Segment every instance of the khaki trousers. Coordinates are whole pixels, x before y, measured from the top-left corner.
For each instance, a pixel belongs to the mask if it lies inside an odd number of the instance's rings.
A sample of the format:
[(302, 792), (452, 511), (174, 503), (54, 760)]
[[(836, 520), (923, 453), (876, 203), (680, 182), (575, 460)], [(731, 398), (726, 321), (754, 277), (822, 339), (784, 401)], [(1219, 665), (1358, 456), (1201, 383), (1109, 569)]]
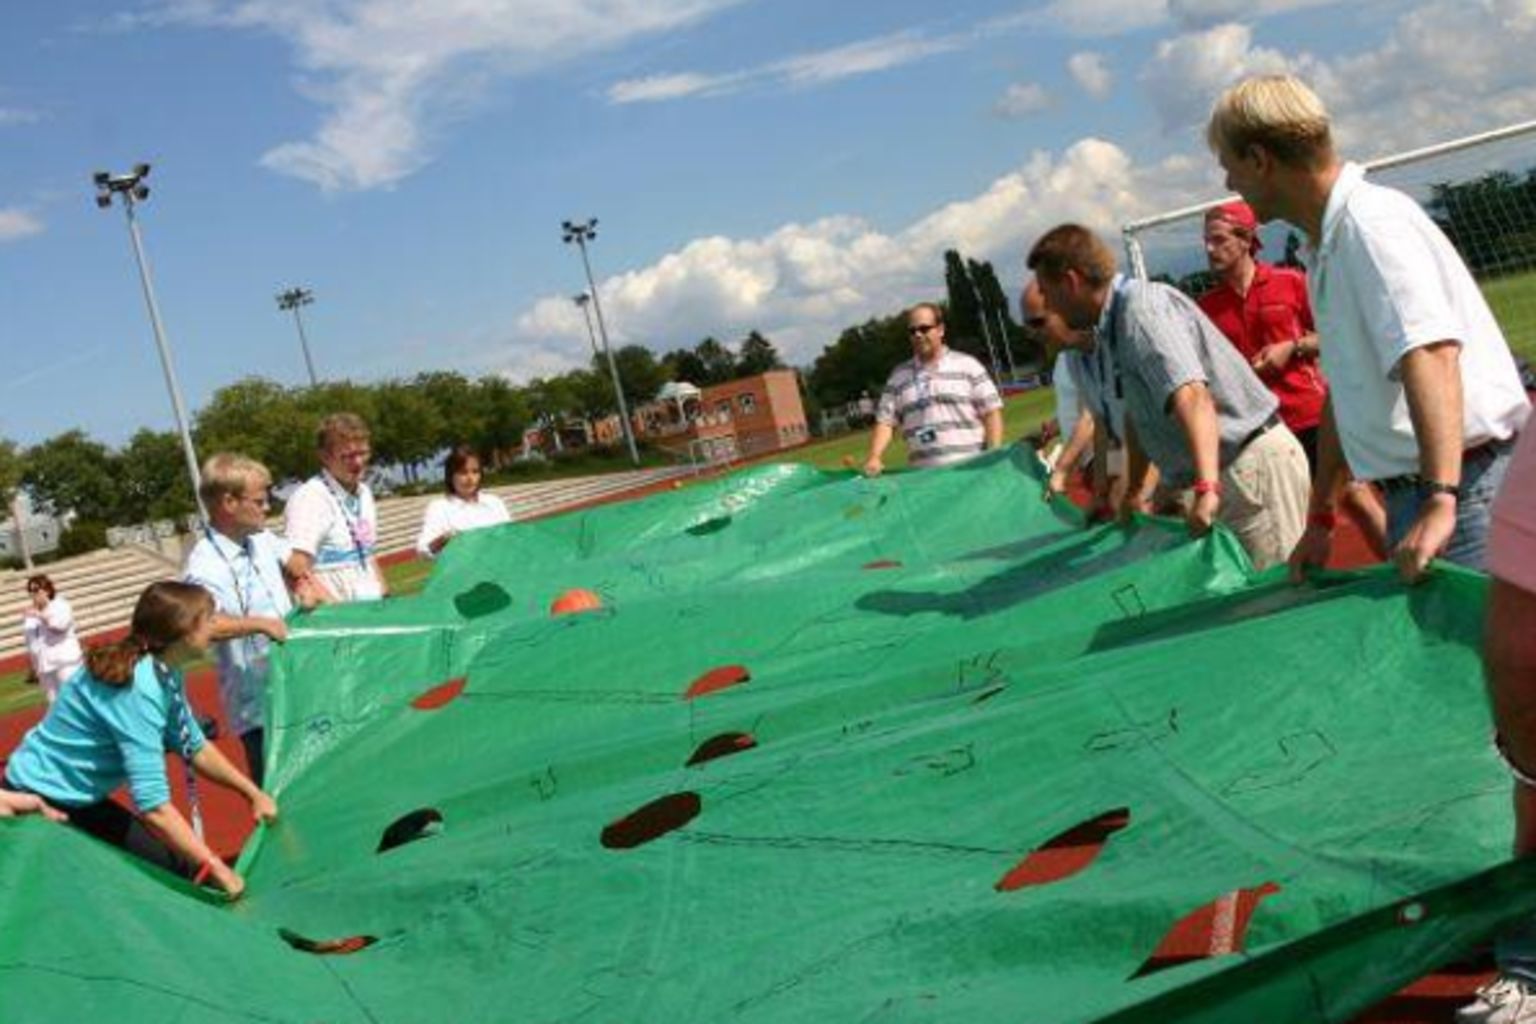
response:
[(1250, 442), (1221, 475), (1223, 492), (1217, 516), (1239, 539), (1257, 570), (1262, 570), (1286, 561), (1305, 529), (1310, 489), (1310, 471), (1305, 452), (1293, 433), (1281, 423)]

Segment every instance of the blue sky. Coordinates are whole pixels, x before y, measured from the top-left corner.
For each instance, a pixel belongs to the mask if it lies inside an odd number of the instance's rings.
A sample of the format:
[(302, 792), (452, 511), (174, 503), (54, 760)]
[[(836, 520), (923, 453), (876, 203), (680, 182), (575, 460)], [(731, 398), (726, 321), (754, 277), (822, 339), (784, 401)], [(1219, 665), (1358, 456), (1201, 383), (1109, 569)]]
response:
[(304, 371), (292, 323), (275, 308), (274, 292), (299, 283), (317, 295), (305, 318), (322, 375), (368, 380), (440, 368), (525, 379), (581, 363), (587, 342), (570, 296), (584, 287), (577, 255), (559, 242), (561, 219), (598, 215), (601, 234), (592, 251), (615, 338), (663, 350), (762, 328), (794, 362), (806, 363), (846, 325), (941, 292), (944, 248), (997, 260), (1006, 281), (1017, 281), (1024, 247), (1045, 226), (1072, 217), (1104, 227), (1214, 195), (1218, 182), (1197, 130), (1215, 92), (1244, 73), (1290, 68), (1310, 77), (1334, 109), (1345, 145), (1371, 156), (1536, 116), (1536, 0), (975, 0), (971, 2), (754, 0), (193, 0), (52, 4), (9, 0), (0, 51), (0, 337), (0, 435), (28, 444), (75, 426), (117, 444), (139, 427), (170, 428), (170, 413), (120, 211), (95, 209), (89, 174), (150, 161), (152, 195), (140, 218), (183, 388), (195, 408), (218, 387), (250, 373), (299, 384)]

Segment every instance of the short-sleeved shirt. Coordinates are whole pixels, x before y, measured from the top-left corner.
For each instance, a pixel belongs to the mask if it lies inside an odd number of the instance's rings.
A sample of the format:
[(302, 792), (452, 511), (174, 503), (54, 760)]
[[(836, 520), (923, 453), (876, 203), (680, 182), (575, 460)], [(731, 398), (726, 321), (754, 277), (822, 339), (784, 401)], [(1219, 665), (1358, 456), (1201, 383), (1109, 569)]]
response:
[(1322, 344), (1321, 359), (1333, 396), (1332, 409), (1349, 467), (1358, 479), (1379, 480), (1420, 472), (1419, 450), (1400, 377), (1400, 361), (1409, 351), (1438, 342), (1458, 342), (1463, 399), (1463, 445), (1468, 448), (1515, 435), (1524, 423), (1530, 407), (1508, 345), (1475, 280), (1445, 235), (1409, 195), (1365, 181), (1359, 165), (1344, 166), (1330, 193), (1317, 250), (1305, 253), (1311, 269), (1307, 283)]
[[(292, 552), (292, 546), (266, 529), (239, 542), (211, 529), (200, 538), (189, 553), (184, 570), (184, 581), (198, 585), (212, 593), (218, 613), (231, 617), (270, 617), (283, 619), (293, 608), (282, 569)], [(221, 641), (216, 645), (220, 696), (231, 729), (239, 736), (263, 726), (265, 690), (269, 669), (269, 637), (260, 633)]]
[(983, 420), (987, 414), (1002, 407), (1001, 396), (986, 369), (972, 357), (945, 347), (932, 366), (914, 358), (899, 364), (890, 376), (878, 404), (876, 421), (900, 429), (907, 447), (909, 463), (916, 467), (936, 467), (968, 458), (984, 451), (985, 432)]
[(511, 518), (504, 502), (498, 496), (480, 491), (473, 501), (467, 501), (456, 495), (445, 495), (433, 499), (426, 508), (416, 546), (417, 552), (427, 558), (435, 557), (431, 547), (432, 542), (445, 534), (454, 534), (510, 522)]
[(323, 472), (301, 485), (289, 498), (285, 510), (285, 532), (292, 549), (312, 556), (316, 576), (341, 601), (375, 600), (383, 596), (374, 568), (377, 542), (377, 514), (372, 493), (366, 483), (359, 483), (356, 492), (348, 492), (327, 473)]
[(1522, 434), (1492, 508), (1490, 536), (1487, 551), (1487, 563), (1489, 574), (1536, 595), (1536, 435), (1536, 431), (1527, 431)]
[(1098, 344), (1111, 346), (1123, 374), (1127, 415), (1141, 445), (1172, 487), (1189, 487), (1195, 482), (1195, 466), (1182, 426), (1170, 410), (1169, 401), (1182, 386), (1197, 382), (1206, 385), (1216, 410), (1219, 429), (1219, 463), (1223, 469), (1236, 459), (1246, 441), (1278, 411), (1278, 401), (1232, 344), (1188, 296), (1170, 285), (1117, 278), (1100, 321)]
[[(1254, 275), (1246, 295), (1241, 295), (1229, 284), (1223, 281), (1199, 298), (1198, 305), (1251, 364), (1268, 345), (1296, 340), (1315, 331), (1305, 276), (1294, 269), (1256, 262)], [(1260, 377), (1277, 396), (1281, 419), (1294, 431), (1313, 429), (1319, 424), (1327, 394), (1327, 384), (1315, 360), (1307, 358), (1292, 358), (1282, 371)]]
[(190, 760), (204, 745), (205, 737), (187, 703), (180, 673), (147, 654), (136, 663), (131, 682), (122, 686), (106, 685), (82, 670), (68, 681), (42, 721), (27, 733), (6, 766), (5, 776), (17, 785), (67, 809), (85, 806), (106, 798), (126, 781), (138, 810), (144, 814), (171, 800), (165, 769), (165, 752), (175, 752)]

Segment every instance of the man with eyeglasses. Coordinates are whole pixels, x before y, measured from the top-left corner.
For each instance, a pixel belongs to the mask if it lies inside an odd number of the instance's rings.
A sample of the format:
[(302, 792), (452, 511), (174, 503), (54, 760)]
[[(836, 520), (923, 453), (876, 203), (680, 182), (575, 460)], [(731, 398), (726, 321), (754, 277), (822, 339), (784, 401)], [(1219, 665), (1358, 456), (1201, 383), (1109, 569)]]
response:
[(322, 420), (316, 437), (322, 471), (303, 484), (289, 497), (286, 508), (286, 537), (292, 545), (301, 575), (313, 571), (319, 582), (339, 601), (377, 600), (387, 596), (387, 583), (377, 558), (377, 514), (372, 492), (365, 480), (371, 456), (371, 433), (362, 418), (352, 413), (335, 413)]
[(1115, 254), (1096, 234), (1077, 224), (1063, 224), (1046, 233), (1031, 249), (1026, 264), (1034, 273), (1048, 309), (1077, 331), (1092, 331), (1094, 347), (1112, 354), (1124, 392), (1127, 475), (1124, 513), (1147, 511), (1143, 495), (1154, 463), (1169, 487), (1194, 491), (1186, 517), (1191, 536), (1204, 536), (1218, 519), (1233, 531), (1259, 570), (1284, 561), (1304, 529), (1310, 477), (1302, 447), (1278, 415), (1278, 401), (1234, 347), (1188, 297), (1169, 285), (1134, 280), (1117, 273)]
[(217, 654), (220, 697), (229, 727), (241, 738), (251, 778), (261, 786), (264, 772), (264, 695), (269, 671), (268, 644), (283, 641), (288, 637), (284, 619), (293, 606), (290, 587), (301, 605), (309, 607), (322, 598), (310, 577), (296, 570), (292, 546), (266, 528), (270, 474), (260, 463), (235, 453), (213, 455), (203, 466), (200, 493), (208, 515), (207, 527), (188, 555), (183, 580), (203, 587), (214, 596), (216, 611), (213, 628)]
[(1003, 435), (1002, 400), (989, 374), (976, 359), (946, 347), (943, 310), (934, 303), (914, 305), (905, 318), (914, 358), (897, 366), (888, 379), (876, 410), (876, 422), (863, 472), (868, 476), (878, 476), (884, 469), (883, 457), (899, 425), (908, 453), (908, 464), (918, 469), (954, 464), (1001, 445)]

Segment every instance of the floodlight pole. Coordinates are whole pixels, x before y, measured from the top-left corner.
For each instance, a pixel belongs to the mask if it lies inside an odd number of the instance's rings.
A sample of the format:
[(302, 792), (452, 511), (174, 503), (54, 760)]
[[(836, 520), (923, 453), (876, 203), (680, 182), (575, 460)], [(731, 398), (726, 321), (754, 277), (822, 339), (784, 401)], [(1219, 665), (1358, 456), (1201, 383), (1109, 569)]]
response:
[(597, 340), (589, 306), (591, 299), (591, 294), (585, 292), (573, 297), (573, 301), (583, 312), (594, 358), (595, 359), (600, 355)]
[(595, 239), (597, 219), (593, 218), (580, 224), (567, 220), (562, 223), (563, 242), (576, 244), (580, 251), (599, 331), (610, 372), (621, 419), (621, 425), (632, 463), (638, 467), (640, 462), (617, 365), (610, 345), (599, 297), (587, 250), (587, 242)]
[(200, 492), (201, 478), (197, 457), (189, 429), (187, 414), (175, 373), (171, 354), (153, 289), (152, 279), (135, 214), (136, 204), (148, 199), (149, 189), (141, 183), (151, 170), (148, 164), (138, 164), (130, 174), (118, 176), (99, 171), (93, 178), (98, 190), (96, 201), (99, 208), (108, 208), (114, 196), (122, 200), (141, 283), (163, 371), (174, 412), (197, 508), (206, 521), (206, 510), (203, 506)]
[(314, 299), (312, 291), (303, 288), (295, 287), (277, 294), (276, 300), (281, 310), (292, 311), (297, 329), (311, 388), (318, 388), (318, 379), (300, 312), (301, 307), (313, 303)]

